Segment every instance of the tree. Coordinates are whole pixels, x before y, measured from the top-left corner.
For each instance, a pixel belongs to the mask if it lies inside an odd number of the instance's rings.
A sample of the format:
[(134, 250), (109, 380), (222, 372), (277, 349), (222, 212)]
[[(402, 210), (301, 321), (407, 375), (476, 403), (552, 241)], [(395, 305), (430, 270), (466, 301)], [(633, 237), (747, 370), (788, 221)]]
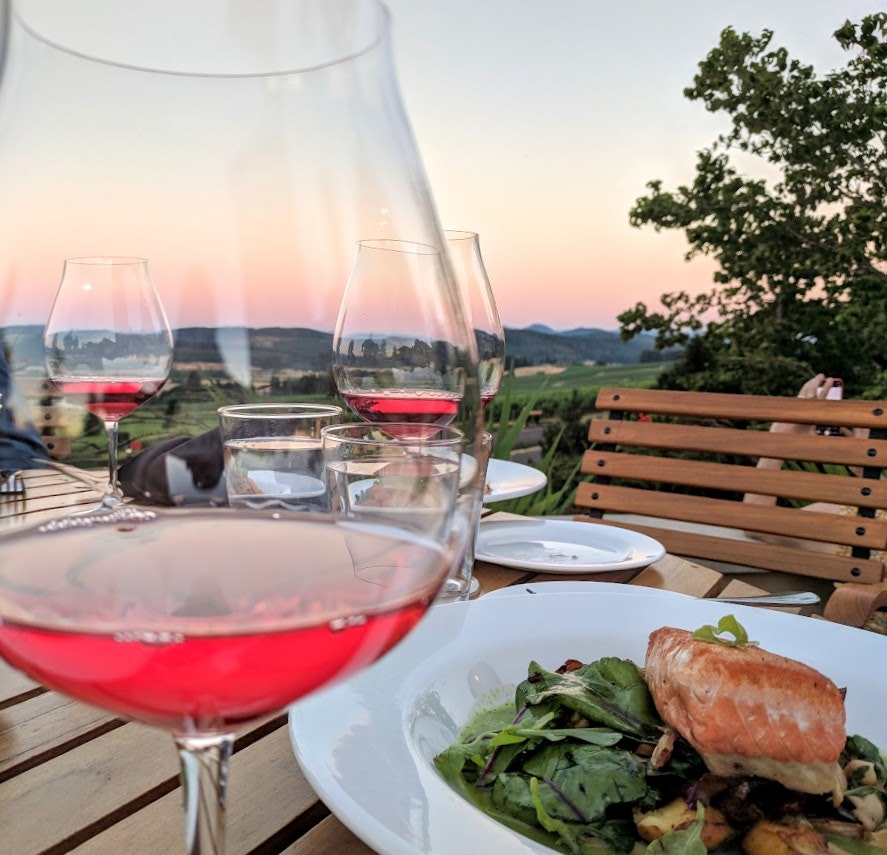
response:
[(877, 13), (856, 24), (847, 21), (833, 36), (850, 57), (843, 67), (818, 78), (813, 68), (789, 57), (785, 48), (769, 49), (773, 33), (766, 29), (758, 38), (726, 28), (683, 95), (731, 118), (730, 128), (698, 155), (693, 183), (667, 192), (659, 180), (648, 183), (649, 194), (637, 200), (629, 215), (633, 226), (683, 230), (689, 243), (687, 259), (706, 254), (719, 262), (712, 289), (696, 297), (683, 292), (662, 295), (662, 311), (652, 311), (642, 302), (618, 316), (624, 341), (646, 331), (656, 332), (656, 347), (684, 346), (684, 354), (659, 383), (668, 387), (776, 394), (792, 392), (816, 370), (843, 377), (852, 395), (873, 397), (887, 394), (887, 160), (884, 141), (887, 128), (887, 13)]

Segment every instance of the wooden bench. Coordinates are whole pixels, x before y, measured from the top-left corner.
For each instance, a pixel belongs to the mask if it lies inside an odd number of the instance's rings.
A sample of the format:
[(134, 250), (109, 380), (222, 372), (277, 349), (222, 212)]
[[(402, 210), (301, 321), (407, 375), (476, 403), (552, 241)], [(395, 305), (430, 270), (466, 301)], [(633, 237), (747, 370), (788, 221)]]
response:
[[(887, 515), (881, 520), (876, 512), (887, 508), (887, 479), (880, 478), (887, 461), (887, 402), (818, 400), (696, 392), (606, 388), (596, 398), (596, 409), (607, 414), (590, 422), (590, 448), (583, 456), (582, 471), (593, 479), (578, 486), (575, 504), (600, 520), (646, 533), (663, 543), (670, 553), (706, 561), (721, 570), (788, 573), (797, 578), (795, 587), (814, 587), (826, 595), (825, 617), (861, 627), (874, 609), (887, 604), (883, 555), (874, 555), (887, 549)], [(869, 430), (868, 438), (769, 432), (769, 424), (775, 421), (811, 425), (838, 425)], [(802, 508), (813, 501), (852, 507), (846, 514)], [(757, 468), (760, 457), (785, 460), (781, 470)], [(759, 504), (744, 500), (745, 493), (775, 498), (775, 504)]]

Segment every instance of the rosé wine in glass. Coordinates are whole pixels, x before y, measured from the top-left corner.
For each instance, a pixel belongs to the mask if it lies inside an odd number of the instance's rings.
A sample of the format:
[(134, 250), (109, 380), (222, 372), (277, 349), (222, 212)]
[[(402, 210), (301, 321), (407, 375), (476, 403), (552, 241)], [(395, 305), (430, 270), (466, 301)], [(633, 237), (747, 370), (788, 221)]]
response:
[(447, 569), (443, 548), (431, 539), (393, 527), (325, 516), (237, 511), (156, 511), (124, 506), (103, 516), (51, 524), (3, 538), (4, 567), (0, 572), (0, 656), (49, 688), (183, 738), (226, 733), (268, 716), (323, 685), (369, 665), (398, 642), (417, 623), (434, 598)]
[(382, 424), (391, 421), (438, 425), (448, 425), (459, 415), (465, 393), (466, 367), (474, 357), (465, 346), (469, 334), (461, 308), (442, 253), (433, 246), (402, 240), (362, 240), (341, 303), (334, 333), (332, 367), (338, 391), (351, 410), (365, 421)]
[(45, 362), (49, 379), (75, 403), (80, 404), (104, 423), (108, 444), (108, 482), (102, 502), (104, 509), (122, 503), (123, 496), (118, 478), (117, 441), (119, 421), (159, 391), (170, 374), (173, 356), (173, 343), (171, 329), (144, 258), (110, 257), (66, 258), (61, 279), (44, 331)]
[(383, 424), (391, 422), (413, 422), (441, 426), (448, 425), (456, 416), (460, 402), (459, 396), (443, 392), (423, 391), (412, 393), (391, 393), (384, 391), (369, 391), (354, 393), (343, 393), (342, 397), (353, 412), (368, 422)]
[(69, 401), (82, 407), (103, 421), (118, 421), (132, 412), (158, 392), (166, 380), (119, 380), (83, 378), (79, 380), (58, 380), (55, 384)]

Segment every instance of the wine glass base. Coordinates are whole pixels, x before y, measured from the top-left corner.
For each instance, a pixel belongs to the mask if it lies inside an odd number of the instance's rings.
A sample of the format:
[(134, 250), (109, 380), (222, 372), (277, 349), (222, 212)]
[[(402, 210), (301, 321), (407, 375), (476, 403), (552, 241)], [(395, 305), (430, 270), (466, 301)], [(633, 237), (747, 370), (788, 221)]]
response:
[(452, 577), (447, 579), (441, 588), (439, 593), (435, 600), (435, 604), (463, 601), (476, 598), (480, 593), (480, 583), (473, 577), (468, 580), (456, 577)]

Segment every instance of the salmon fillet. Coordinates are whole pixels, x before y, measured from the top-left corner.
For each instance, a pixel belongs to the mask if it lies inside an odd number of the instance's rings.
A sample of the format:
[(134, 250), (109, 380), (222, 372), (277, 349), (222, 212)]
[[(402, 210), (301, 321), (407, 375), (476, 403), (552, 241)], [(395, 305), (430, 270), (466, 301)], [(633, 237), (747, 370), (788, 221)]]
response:
[(727, 776), (753, 775), (775, 780), (793, 790), (808, 793), (831, 793), (839, 799), (846, 783), (838, 761), (846, 739), (844, 697), (832, 681), (809, 666), (751, 645), (729, 646), (696, 639), (685, 630), (666, 627), (652, 632), (646, 655), (645, 674), (654, 702), (662, 718), (697, 750), (712, 773)]

